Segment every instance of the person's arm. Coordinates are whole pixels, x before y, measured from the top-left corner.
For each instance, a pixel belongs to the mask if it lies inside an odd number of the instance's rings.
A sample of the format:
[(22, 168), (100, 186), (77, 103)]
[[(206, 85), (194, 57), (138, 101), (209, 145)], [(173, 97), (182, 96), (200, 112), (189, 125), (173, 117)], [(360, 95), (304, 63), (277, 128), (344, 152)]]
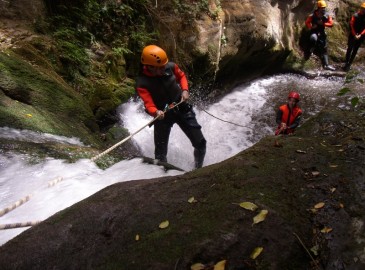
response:
[(324, 24), (325, 27), (332, 27), (333, 25), (333, 21), (332, 17), (328, 15), (328, 19)]
[(312, 15), (311, 15), (309, 16), (308, 16), (305, 22), (305, 24), (308, 29), (312, 29)]
[(177, 64), (175, 64), (174, 68), (174, 72), (176, 79), (177, 82), (179, 83), (182, 90), (182, 101), (185, 101), (189, 99), (189, 94), (188, 81), (184, 72), (179, 68)]
[(279, 109), (277, 112), (276, 117), (276, 123), (279, 125), (281, 125), (282, 121), (283, 112)]
[(355, 25), (355, 16), (352, 16), (350, 22), (350, 26), (352, 35), (355, 36), (358, 34), (356, 33), (354, 25)]
[(175, 64), (174, 68), (174, 72), (176, 79), (176, 80), (180, 85), (181, 89), (184, 91), (188, 91), (188, 81), (184, 72), (179, 68), (177, 64)]
[(301, 114), (300, 114), (295, 118), (294, 122), (287, 128), (293, 129), (297, 128), (298, 124), (299, 125), (301, 118)]
[(144, 103), (144, 105), (148, 113), (152, 116), (157, 116), (156, 114), (158, 110), (154, 102), (153, 101), (152, 97), (147, 89), (143, 88), (136, 88), (137, 91), (139, 96), (140, 96)]

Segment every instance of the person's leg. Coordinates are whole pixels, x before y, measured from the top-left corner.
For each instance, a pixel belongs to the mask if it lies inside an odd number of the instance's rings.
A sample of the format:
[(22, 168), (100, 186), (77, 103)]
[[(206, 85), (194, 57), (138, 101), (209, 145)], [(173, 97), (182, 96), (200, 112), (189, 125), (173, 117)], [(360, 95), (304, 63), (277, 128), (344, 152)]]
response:
[(155, 159), (157, 159), (163, 162), (167, 162), (167, 158), (168, 146), (169, 137), (172, 125), (172, 123), (166, 120), (156, 120), (154, 126), (154, 133), (155, 153)]
[(317, 33), (312, 33), (310, 36), (309, 43), (310, 41), (310, 48), (309, 50), (311, 54), (312, 54), (317, 44), (318, 38), (318, 37)]
[[(355, 39), (353, 35), (351, 33), (348, 38), (348, 45), (346, 53), (345, 64), (346, 65), (342, 68), (346, 71), (348, 71), (350, 68), (352, 61), (350, 60), (352, 57), (352, 60), (355, 58), (351, 56), (354, 54), (354, 47)], [(356, 56), (357, 51), (357, 49), (355, 54)]]
[(177, 123), (189, 139), (194, 147), (194, 152), (195, 168), (202, 168), (206, 152), (206, 141), (203, 134), (202, 135), (201, 127), (198, 123), (196, 119), (195, 114), (192, 108), (190, 108), (185, 112), (179, 112), (179, 117)]
[(327, 51), (327, 43), (326, 36), (325, 34), (321, 36), (318, 42), (321, 55), (322, 65), (324, 69), (334, 71), (335, 69), (335, 68), (329, 65), (329, 63)]
[(357, 54), (358, 50), (361, 45), (362, 41), (362, 39), (358, 39), (360, 40), (355, 40), (354, 42), (352, 51), (351, 56), (349, 59), (349, 64), (351, 65)]

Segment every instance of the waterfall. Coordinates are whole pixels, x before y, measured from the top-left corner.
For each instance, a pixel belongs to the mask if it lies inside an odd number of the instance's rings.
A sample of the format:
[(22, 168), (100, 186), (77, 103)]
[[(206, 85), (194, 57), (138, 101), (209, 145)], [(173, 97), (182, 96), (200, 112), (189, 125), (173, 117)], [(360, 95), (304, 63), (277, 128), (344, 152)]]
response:
[[(42, 220), (112, 184), (119, 182), (180, 174), (183, 172), (172, 170), (165, 172), (163, 167), (143, 163), (141, 159), (126, 160), (118, 163), (105, 170), (98, 168), (93, 162), (85, 159), (72, 163), (50, 158), (36, 164), (29, 162), (32, 156), (29, 155), (0, 151), (0, 210), (28, 195), (32, 195), (30, 200), (14, 210), (0, 217), (0, 224), (4, 224)], [(207, 151), (204, 167), (226, 159), (248, 148), (265, 136), (272, 135), (275, 128), (275, 113), (279, 105), (286, 102), (288, 91), (297, 90), (302, 95), (300, 105), (304, 111), (303, 121), (315, 114), (326, 105), (327, 99), (334, 98), (342, 83), (341, 79), (330, 79), (320, 78), (312, 81), (300, 76), (287, 74), (264, 78), (239, 86), (213, 104), (193, 106), (207, 142)], [(190, 142), (176, 124), (172, 129), (169, 145), (168, 159), (170, 163), (187, 171), (193, 169), (193, 149)], [(138, 101), (130, 101), (119, 107), (120, 123), (132, 133), (150, 121), (151, 117), (145, 113), (142, 103)], [(2, 127), (0, 131), (0, 138), (10, 138), (19, 140), (36, 142), (55, 141), (60, 143), (81, 145), (80, 140), (76, 138), (70, 138)], [(131, 139), (141, 151), (144, 156), (154, 158), (153, 127), (147, 127)], [(27, 228), (0, 230), (0, 246)], [(47, 182), (62, 176), (62, 180), (53, 186), (49, 187)]]

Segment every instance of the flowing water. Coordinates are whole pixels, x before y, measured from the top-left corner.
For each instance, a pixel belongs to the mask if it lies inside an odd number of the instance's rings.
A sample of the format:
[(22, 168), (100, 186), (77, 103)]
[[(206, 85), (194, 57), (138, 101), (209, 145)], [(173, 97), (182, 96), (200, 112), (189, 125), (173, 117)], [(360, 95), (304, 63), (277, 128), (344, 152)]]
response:
[[(5, 208), (28, 195), (32, 195), (29, 201), (12, 211), (0, 217), (0, 225), (21, 222), (42, 220), (112, 184), (125, 181), (152, 178), (169, 175), (177, 175), (183, 172), (172, 170), (166, 171), (162, 167), (143, 163), (141, 159), (135, 159), (122, 161), (105, 170), (100, 170), (91, 160), (81, 160), (71, 164), (64, 161), (49, 158), (38, 164), (29, 163), (30, 156), (11, 153), (3, 153), (0, 148), (0, 211)], [(213, 104), (196, 106), (195, 111), (203, 132), (207, 141), (207, 153), (204, 166), (222, 161), (251, 146), (265, 136), (272, 135), (276, 127), (275, 120), (275, 112), (281, 104), (286, 102), (287, 93), (291, 90), (299, 91), (302, 97), (300, 105), (304, 111), (303, 121), (315, 114), (325, 105), (329, 99), (334, 98), (343, 83), (341, 79), (330, 79), (320, 78), (313, 80), (309, 80), (303, 77), (289, 74), (264, 78), (239, 86)], [(168, 161), (174, 165), (188, 171), (193, 168), (193, 149), (188, 139), (180, 130), (178, 126), (174, 126), (170, 136)], [(119, 108), (121, 124), (132, 133), (150, 121), (151, 117), (146, 114), (140, 101), (130, 101)], [(15, 138), (21, 141), (43, 142), (54, 141), (60, 143), (82, 145), (79, 139), (37, 133), (29, 131), (21, 131), (5, 127), (0, 129), (0, 138)], [(133, 137), (133, 142), (140, 149), (142, 156), (154, 157), (153, 128), (147, 127)], [(6, 242), (28, 228), (18, 228), (19, 229), (0, 230), (0, 245)], [(58, 177), (63, 177), (61, 181), (49, 187), (48, 183)]]

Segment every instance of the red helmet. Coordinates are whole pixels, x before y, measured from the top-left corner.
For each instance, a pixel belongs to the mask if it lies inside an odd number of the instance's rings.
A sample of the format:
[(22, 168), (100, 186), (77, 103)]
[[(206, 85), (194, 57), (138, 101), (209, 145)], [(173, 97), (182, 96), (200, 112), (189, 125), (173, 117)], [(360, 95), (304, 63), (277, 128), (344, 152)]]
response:
[(299, 93), (298, 93), (294, 91), (293, 91), (289, 93), (288, 98), (293, 98), (299, 101), (300, 100), (300, 96)]

